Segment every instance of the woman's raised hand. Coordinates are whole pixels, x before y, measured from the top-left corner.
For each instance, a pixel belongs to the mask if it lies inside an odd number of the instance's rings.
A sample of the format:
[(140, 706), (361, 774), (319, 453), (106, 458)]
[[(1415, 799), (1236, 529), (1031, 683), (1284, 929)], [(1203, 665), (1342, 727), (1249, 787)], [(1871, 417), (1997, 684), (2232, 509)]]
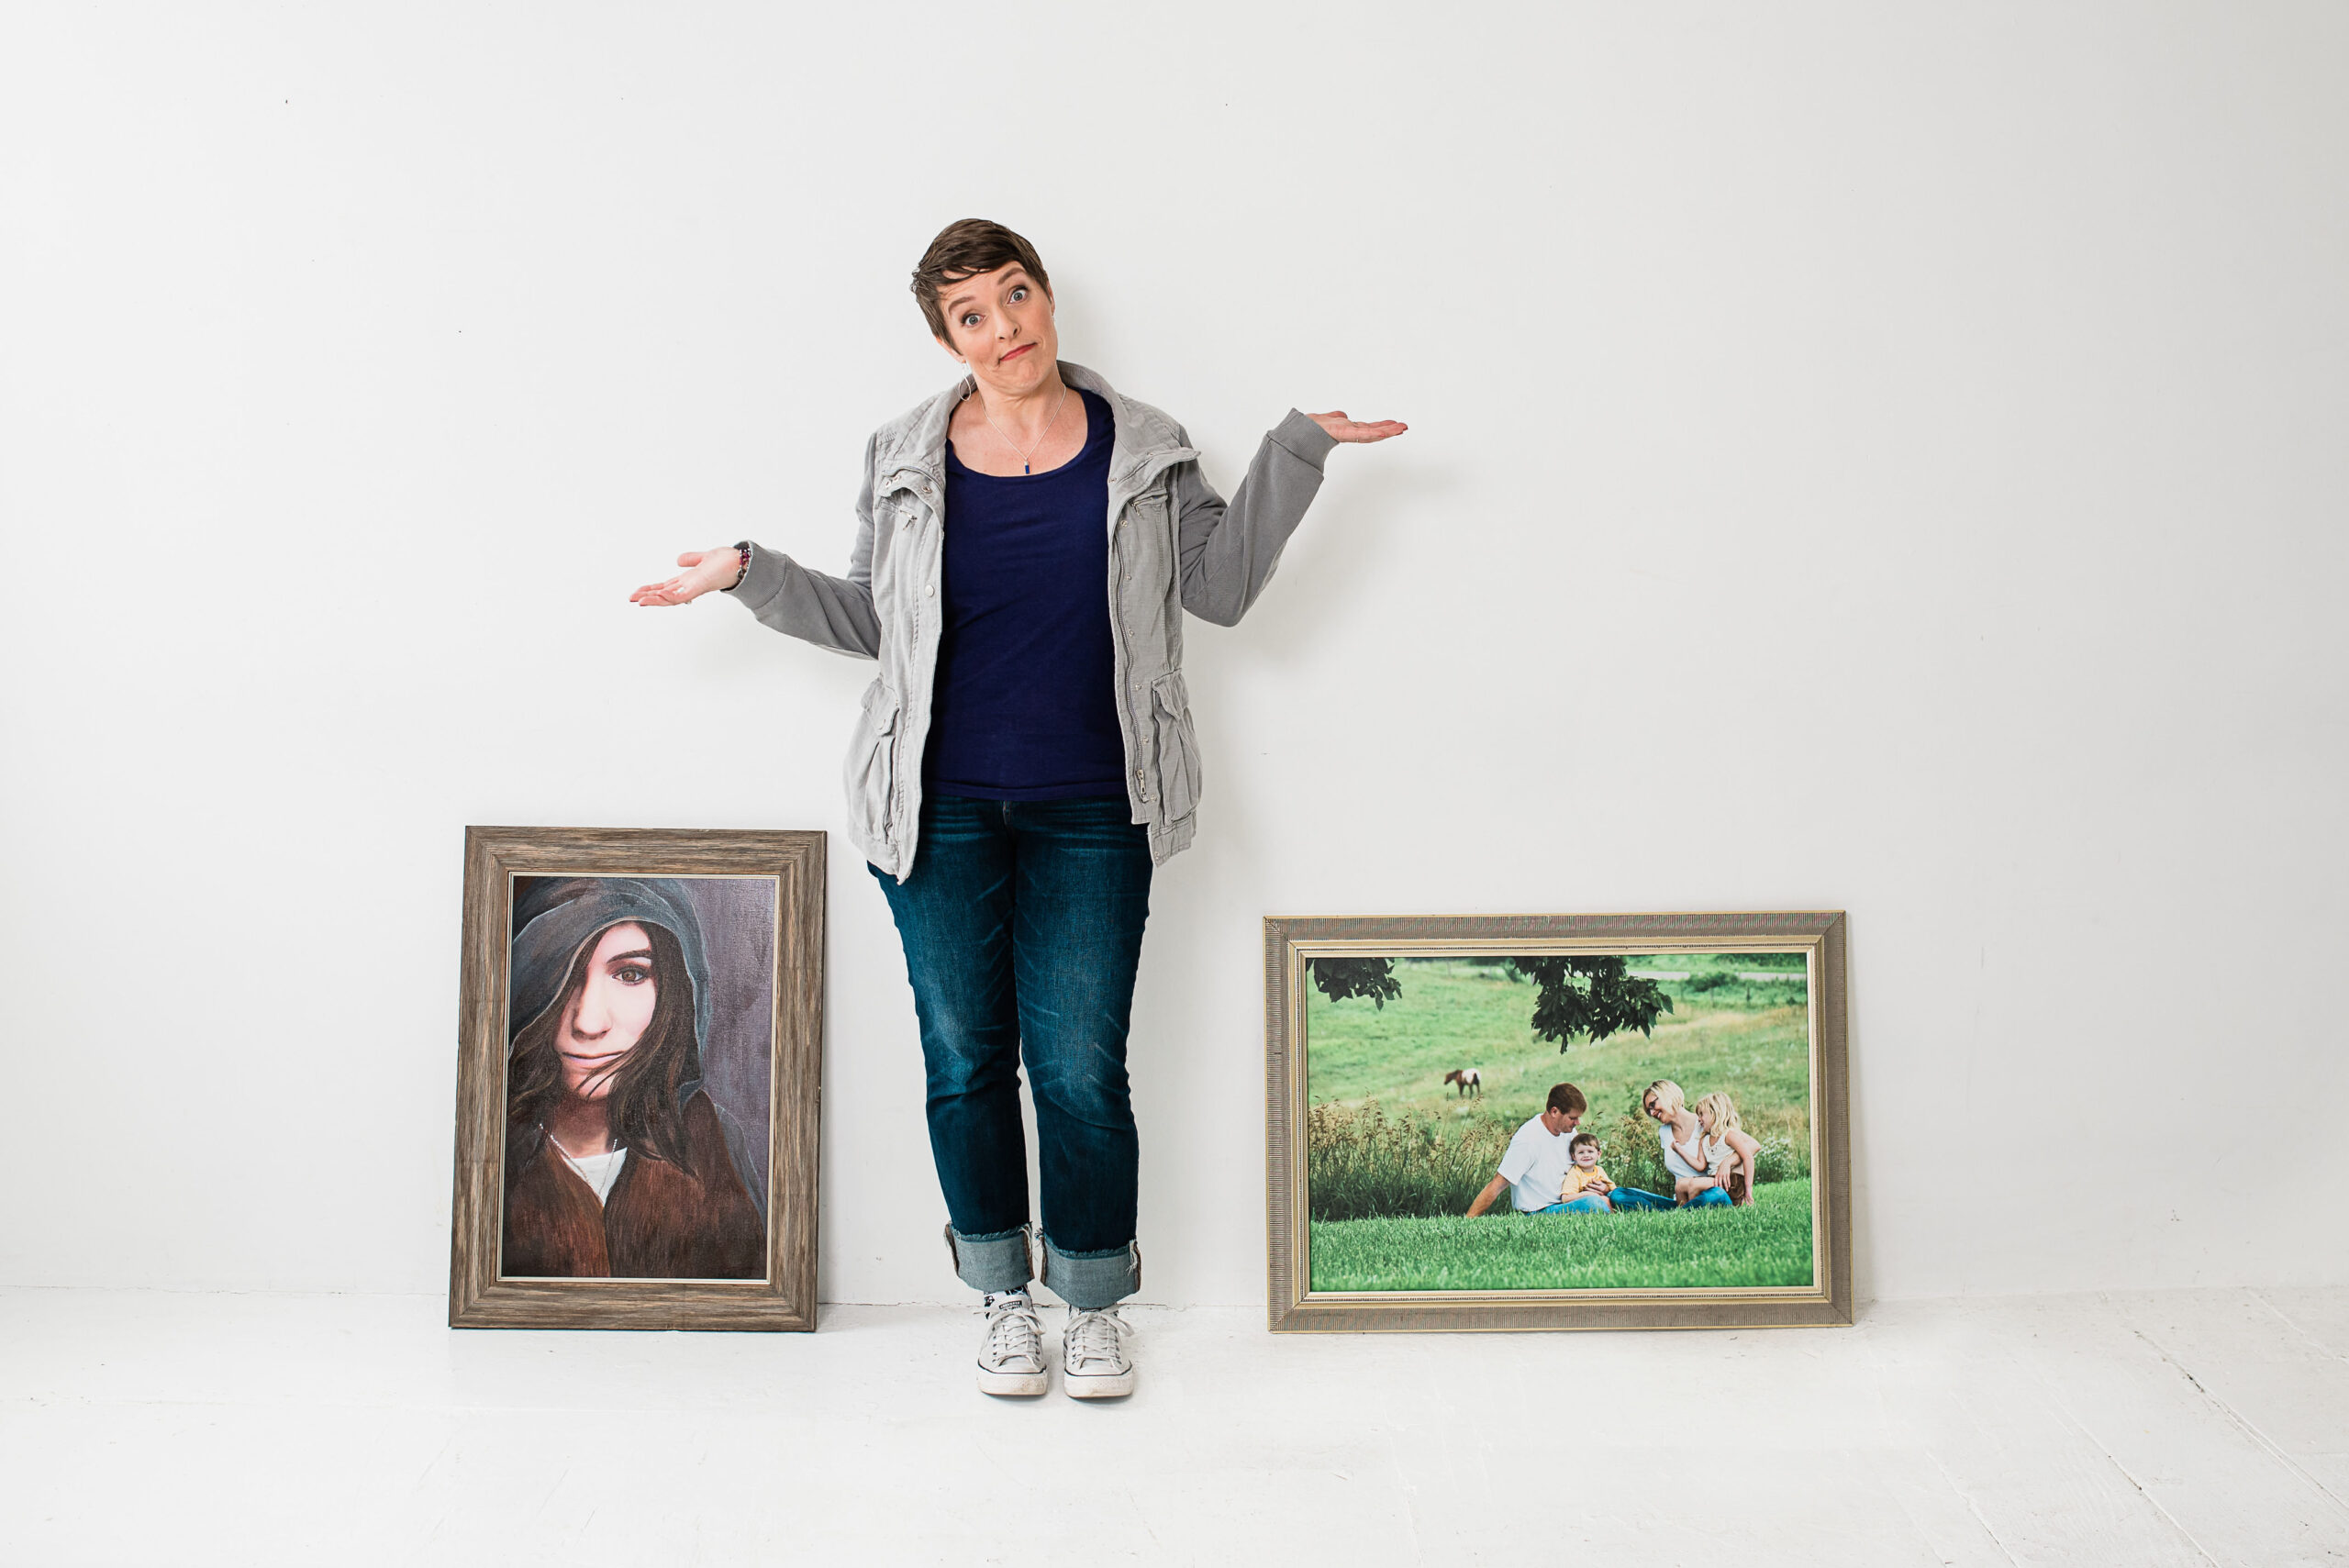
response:
[(1375, 442), (1404, 433), (1408, 426), (1395, 420), (1354, 421), (1341, 411), (1321, 414), (1310, 414), (1307, 416), (1337, 441), (1353, 443)]
[(732, 586), (740, 573), (741, 562), (740, 552), (731, 546), (703, 551), (687, 551), (676, 558), (678, 566), (688, 569), (663, 582), (639, 586), (629, 596), (631, 602), (644, 606), (667, 606), (685, 604), (706, 593)]

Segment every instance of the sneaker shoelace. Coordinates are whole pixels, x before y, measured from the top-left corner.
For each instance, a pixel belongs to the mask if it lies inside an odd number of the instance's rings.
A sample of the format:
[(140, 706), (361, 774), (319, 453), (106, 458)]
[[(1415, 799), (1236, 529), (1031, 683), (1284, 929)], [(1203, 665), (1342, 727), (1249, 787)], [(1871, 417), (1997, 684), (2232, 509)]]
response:
[(1041, 1323), (1033, 1301), (1023, 1293), (1000, 1295), (987, 1295), (983, 1300), (987, 1320), (986, 1358), (991, 1364), (999, 1366), (1017, 1360), (1042, 1368)]
[(1098, 1366), (1109, 1371), (1121, 1370), (1125, 1362), (1121, 1342), (1132, 1330), (1113, 1307), (1090, 1311), (1073, 1311), (1064, 1333), (1064, 1361), (1068, 1370), (1085, 1372)]

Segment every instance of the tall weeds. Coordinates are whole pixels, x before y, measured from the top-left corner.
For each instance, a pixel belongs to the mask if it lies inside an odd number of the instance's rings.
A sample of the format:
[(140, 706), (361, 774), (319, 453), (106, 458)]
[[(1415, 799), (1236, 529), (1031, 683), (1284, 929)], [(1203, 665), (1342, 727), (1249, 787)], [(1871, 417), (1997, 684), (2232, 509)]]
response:
[(1375, 1101), (1357, 1108), (1328, 1104), (1309, 1109), (1307, 1125), (1307, 1167), (1309, 1216), (1314, 1220), (1462, 1215), (1493, 1176), (1514, 1129), (1475, 1121), (1447, 1129), (1386, 1116)]
[[(1515, 1128), (1480, 1120), (1444, 1128), (1389, 1115), (1374, 1100), (1358, 1107), (1327, 1104), (1309, 1108), (1306, 1128), (1308, 1209), (1313, 1221), (1462, 1215), (1496, 1173)], [(1675, 1184), (1664, 1164), (1655, 1124), (1638, 1110), (1636, 1095), (1609, 1129), (1585, 1124), (1602, 1138), (1601, 1164), (1617, 1185), (1642, 1188), (1670, 1198)], [(1780, 1136), (1762, 1134), (1758, 1180), (1766, 1183), (1808, 1175), (1808, 1146)]]

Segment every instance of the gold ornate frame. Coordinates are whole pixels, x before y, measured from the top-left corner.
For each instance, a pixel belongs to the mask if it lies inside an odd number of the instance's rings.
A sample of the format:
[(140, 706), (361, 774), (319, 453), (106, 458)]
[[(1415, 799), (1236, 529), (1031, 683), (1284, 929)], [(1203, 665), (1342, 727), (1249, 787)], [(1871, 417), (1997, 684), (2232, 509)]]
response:
[[(1853, 1319), (1849, 1130), (1846, 916), (1834, 912), (1462, 917), (1268, 917), (1265, 922), (1269, 1327), (1275, 1331), (1380, 1331), (1653, 1329), (1848, 1325)], [(1305, 962), (1316, 957), (1734, 951), (1802, 951), (1809, 973), (1811, 1118), (1813, 1190), (1813, 1279), (1809, 1287), (1316, 1293), (1310, 1289), (1304, 1138), (1308, 1082)]]
[[(826, 839), (821, 831), (470, 828), (466, 831), (459, 1064), (449, 1323), (455, 1328), (809, 1330), (815, 1327)], [(514, 877), (543, 874), (761, 877), (776, 882), (769, 1165), (767, 1276), (763, 1281), (520, 1280), (499, 1277), (510, 898)]]

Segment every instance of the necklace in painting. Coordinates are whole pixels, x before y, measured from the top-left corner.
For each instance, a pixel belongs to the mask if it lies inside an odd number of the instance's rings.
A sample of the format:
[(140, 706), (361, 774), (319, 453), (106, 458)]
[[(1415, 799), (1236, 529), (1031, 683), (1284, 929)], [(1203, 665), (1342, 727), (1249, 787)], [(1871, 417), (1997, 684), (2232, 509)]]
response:
[[(540, 1129), (546, 1140), (556, 1151), (572, 1172), (595, 1191), (600, 1204), (607, 1196), (607, 1189), (586, 1170), (580, 1157), (573, 1155), (541, 1122)], [(603, 1156), (589, 1156), (608, 1161), (610, 1155), (618, 1151), (618, 1146), (608, 1147)]]

